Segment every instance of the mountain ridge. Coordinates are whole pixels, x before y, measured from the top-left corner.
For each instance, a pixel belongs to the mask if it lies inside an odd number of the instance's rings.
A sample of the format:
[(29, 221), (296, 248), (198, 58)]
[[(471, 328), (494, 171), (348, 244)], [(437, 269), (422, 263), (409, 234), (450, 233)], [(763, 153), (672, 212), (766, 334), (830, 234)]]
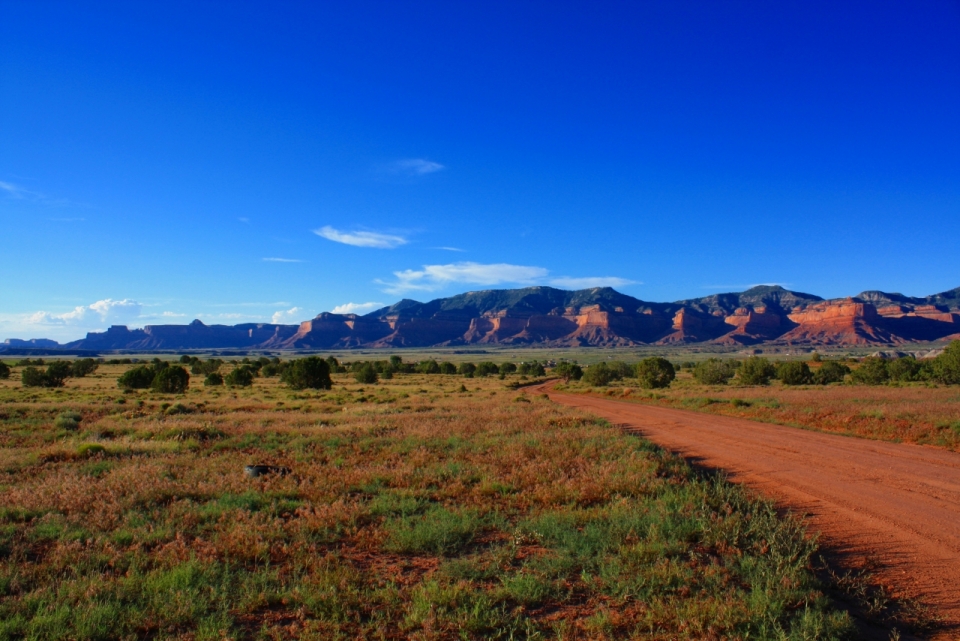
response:
[[(117, 325), (58, 347), (76, 350), (238, 349), (330, 349), (488, 345), (542, 346), (546, 347), (660, 345), (703, 343), (723, 345), (889, 345), (937, 340), (960, 334), (960, 287), (920, 298), (868, 289), (853, 297), (826, 300), (818, 296), (766, 284), (740, 292), (729, 292), (671, 302), (650, 302), (604, 287), (570, 291), (544, 286), (510, 289), (477, 290), (424, 302), (406, 299), (363, 315), (324, 313), (296, 325), (253, 323), (234, 325), (205, 325), (198, 319), (187, 325), (149, 325), (137, 330)], [(0, 351), (38, 343), (50, 348), (53, 341), (8, 339)]]

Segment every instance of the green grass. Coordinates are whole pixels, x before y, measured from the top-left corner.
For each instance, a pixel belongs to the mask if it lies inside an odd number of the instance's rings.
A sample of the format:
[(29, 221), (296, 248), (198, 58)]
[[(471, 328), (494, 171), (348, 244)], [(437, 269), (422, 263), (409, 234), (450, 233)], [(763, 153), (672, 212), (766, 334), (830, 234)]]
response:
[[(331, 391), (290, 393), (272, 380), (259, 379), (251, 390), (198, 390), (179, 398), (143, 392), (118, 405), (113, 372), (105, 366), (91, 379), (57, 394), (0, 387), (0, 639), (255, 638), (297, 639), (414, 638), (498, 639), (717, 638), (840, 639), (851, 636), (851, 621), (830, 602), (812, 569), (818, 551), (799, 523), (721, 479), (702, 475), (669, 453), (588, 416), (535, 397), (518, 404), (507, 380), (472, 379), (469, 393), (456, 392), (462, 377), (400, 376), (362, 390), (344, 376)], [(248, 478), (242, 470), (254, 462), (290, 467), (292, 474)], [(58, 430), (53, 421), (68, 408), (83, 415), (79, 430)]]

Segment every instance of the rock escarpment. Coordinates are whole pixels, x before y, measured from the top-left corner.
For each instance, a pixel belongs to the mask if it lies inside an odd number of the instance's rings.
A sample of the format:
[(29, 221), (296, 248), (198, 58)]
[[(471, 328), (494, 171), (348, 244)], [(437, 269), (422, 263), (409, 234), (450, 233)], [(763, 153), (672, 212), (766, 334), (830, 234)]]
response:
[(960, 333), (960, 288), (920, 299), (870, 290), (852, 298), (828, 300), (775, 286), (759, 286), (746, 291), (666, 303), (646, 302), (608, 288), (567, 291), (546, 287), (472, 292), (422, 303), (408, 299), (365, 315), (323, 313), (298, 325), (250, 324), (232, 326), (193, 324), (148, 326), (138, 330), (115, 326), (63, 347), (104, 350), (215, 349), (229, 348), (286, 350), (496, 345), (569, 347), (704, 343), (736, 346), (761, 344), (806, 345), (893, 345), (910, 342), (939, 340)]

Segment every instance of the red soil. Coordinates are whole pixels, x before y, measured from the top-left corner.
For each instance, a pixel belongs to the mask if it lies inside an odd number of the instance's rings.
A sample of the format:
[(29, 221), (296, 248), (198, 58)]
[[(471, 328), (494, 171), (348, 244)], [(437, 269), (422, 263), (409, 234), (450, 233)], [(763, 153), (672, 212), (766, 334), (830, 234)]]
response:
[(528, 388), (529, 392), (548, 393), (552, 401), (584, 409), (635, 432), (703, 466), (726, 471), (734, 481), (744, 483), (791, 511), (807, 517), (812, 531), (818, 531), (827, 549), (855, 564), (868, 560), (879, 562), (878, 577), (895, 595), (917, 597), (944, 619), (943, 638), (957, 638), (960, 626), (960, 454), (922, 446), (878, 442), (756, 422), (748, 420), (555, 392), (549, 384)]

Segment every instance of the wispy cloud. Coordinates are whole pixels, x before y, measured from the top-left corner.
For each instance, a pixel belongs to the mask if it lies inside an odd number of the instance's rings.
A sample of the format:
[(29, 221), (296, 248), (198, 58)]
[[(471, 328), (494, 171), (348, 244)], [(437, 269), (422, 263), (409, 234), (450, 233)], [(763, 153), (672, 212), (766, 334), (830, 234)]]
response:
[(460, 248), (445, 246), (441, 246), (437, 247), (434, 247), (434, 249), (456, 252), (465, 252), (466, 250)]
[(303, 309), (295, 306), (287, 310), (281, 310), (274, 313), (270, 321), (275, 324), (289, 324), (295, 321), (299, 321), (299, 316), (302, 316)]
[(380, 302), (376, 302), (356, 303), (350, 302), (345, 304), (339, 305), (333, 308), (331, 312), (335, 314), (361, 314), (375, 310), (384, 307), (384, 304)]
[(247, 217), (238, 217), (237, 220), (242, 223), (246, 224), (250, 222), (250, 219)]
[(6, 192), (9, 197), (17, 198), (20, 199), (32, 196), (38, 197), (42, 197), (42, 194), (30, 191), (11, 183), (3, 181), (0, 181), (0, 190)]
[[(5, 181), (0, 181), (0, 191), (6, 194), (7, 198), (19, 200), (30, 201), (50, 206), (64, 206), (69, 205), (76, 206), (79, 204), (70, 201), (64, 198), (55, 198), (38, 191), (28, 189), (16, 184)], [(90, 207), (87, 205), (79, 205), (84, 207)]]
[(472, 262), (460, 262), (446, 265), (424, 265), (422, 270), (407, 270), (394, 272), (396, 282), (375, 281), (379, 284), (385, 286), (385, 293), (398, 294), (410, 291), (434, 291), (447, 285), (455, 283), (484, 285), (488, 286), (506, 283), (534, 284), (548, 275), (548, 271), (543, 267), (515, 265), (503, 263), (493, 264), (483, 264)]
[(607, 276), (609, 277), (582, 277), (578, 278), (568, 277), (555, 278), (550, 280), (549, 284), (556, 287), (570, 289), (585, 289), (603, 287), (618, 287), (636, 284), (640, 284), (636, 281), (617, 277)]
[(444, 170), (445, 166), (439, 163), (423, 159), (416, 158), (412, 159), (402, 159), (389, 164), (388, 168), (391, 172), (411, 176), (419, 176), (438, 172)]
[(400, 236), (364, 231), (346, 232), (340, 231), (330, 226), (325, 226), (313, 231), (317, 235), (332, 241), (353, 246), (370, 248), (391, 249), (408, 243), (407, 239)]
[(288, 263), (301, 263), (306, 261), (299, 259), (295, 259), (275, 257), (268, 257), (261, 259), (265, 262)]

